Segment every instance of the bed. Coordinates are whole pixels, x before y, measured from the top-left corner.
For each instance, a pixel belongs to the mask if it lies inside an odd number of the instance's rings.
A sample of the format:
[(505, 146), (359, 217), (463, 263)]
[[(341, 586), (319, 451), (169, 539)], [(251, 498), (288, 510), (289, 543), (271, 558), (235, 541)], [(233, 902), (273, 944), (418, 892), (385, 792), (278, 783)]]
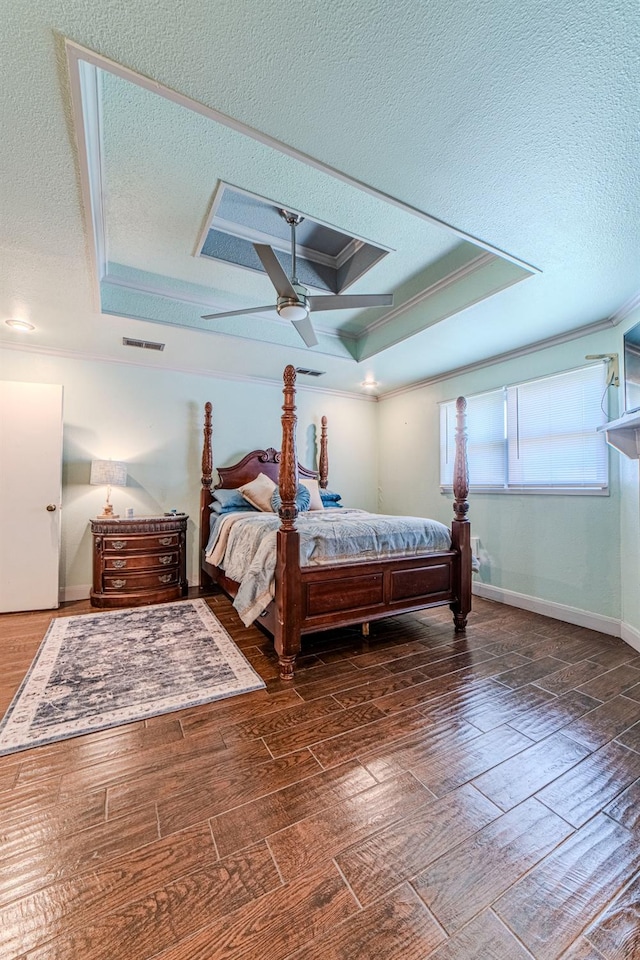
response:
[[(283, 375), (282, 441), (280, 451), (273, 448), (252, 451), (236, 464), (218, 468), (219, 483), (213, 488), (212, 409), (210, 402), (205, 405), (200, 521), (201, 589), (217, 584), (235, 602), (244, 584), (227, 575), (228, 563), (212, 563), (206, 556), (212, 556), (210, 544), (214, 491), (236, 489), (264, 474), (278, 485), (281, 504), (277, 515), (257, 514), (274, 543), (274, 576), (270, 594), (255, 620), (273, 638), (282, 680), (292, 680), (303, 635), (339, 627), (363, 624), (367, 631), (369, 622), (380, 618), (447, 604), (451, 607), (455, 632), (464, 632), (471, 607), (472, 558), (468, 515), (468, 473), (466, 449), (466, 400), (458, 397), (453, 493), (453, 518), (445, 546), (414, 548), (407, 554), (353, 556), (321, 563), (300, 563), (308, 537), (307, 523), (310, 513), (297, 514), (296, 497), (299, 479), (317, 480), (321, 491), (328, 486), (328, 450), (327, 419), (322, 418), (318, 472), (298, 464), (296, 450), (295, 369), (289, 364)], [(358, 512), (333, 510), (337, 523)], [(317, 517), (332, 527), (333, 517)]]

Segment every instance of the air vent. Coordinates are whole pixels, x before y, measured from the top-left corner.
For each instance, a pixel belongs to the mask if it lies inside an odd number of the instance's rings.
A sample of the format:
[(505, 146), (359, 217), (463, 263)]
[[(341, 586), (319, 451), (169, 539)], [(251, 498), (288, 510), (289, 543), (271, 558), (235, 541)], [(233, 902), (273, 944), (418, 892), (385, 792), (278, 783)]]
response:
[(300, 367), (296, 367), (296, 373), (307, 376), (316, 377), (322, 376), (326, 372)]
[(164, 343), (141, 340), (123, 337), (123, 345), (144, 349), (159, 351), (163, 351), (165, 346)]

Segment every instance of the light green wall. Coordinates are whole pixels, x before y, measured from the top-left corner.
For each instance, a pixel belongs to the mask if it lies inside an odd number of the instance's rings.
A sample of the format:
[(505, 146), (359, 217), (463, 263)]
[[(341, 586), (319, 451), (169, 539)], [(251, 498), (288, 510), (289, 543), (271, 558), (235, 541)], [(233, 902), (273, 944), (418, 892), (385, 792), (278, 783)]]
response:
[[(78, 596), (91, 581), (91, 543), (87, 520), (102, 510), (105, 490), (88, 485), (91, 458), (114, 458), (128, 463), (128, 487), (112, 489), (112, 500), (116, 513), (123, 514), (128, 505), (138, 514), (152, 514), (175, 508), (190, 514), (188, 575), (191, 582), (197, 582), (197, 524), (200, 485), (203, 406), (208, 399), (213, 403), (213, 442), (214, 464), (229, 465), (254, 448), (269, 446), (280, 447), (282, 386), (205, 377), (108, 362), (77, 360), (10, 350), (0, 352), (0, 379), (62, 384), (64, 388), (64, 445), (61, 585), (67, 596)], [(345, 500), (375, 510), (377, 498), (376, 470), (353, 471), (353, 464), (376, 462), (376, 404), (300, 388), (297, 394), (298, 456), (301, 463), (315, 468), (317, 456), (315, 439), (322, 414), (329, 421), (330, 486), (342, 493)]]
[[(214, 406), (214, 463), (229, 464), (254, 447), (280, 444), (281, 385), (218, 379), (107, 362), (76, 360), (11, 350), (0, 352), (0, 379), (61, 383), (64, 387), (64, 457), (61, 585), (69, 596), (78, 596), (91, 580), (91, 546), (87, 520), (102, 509), (103, 490), (88, 485), (90, 460), (96, 456), (126, 460), (129, 471), (128, 487), (114, 490), (112, 498), (118, 513), (131, 505), (137, 514), (160, 512), (175, 507), (190, 513), (188, 577), (197, 580), (197, 531), (203, 403), (210, 399)], [(480, 538), (483, 558), (481, 580), (496, 587), (622, 621), (640, 638), (640, 495), (638, 464), (611, 450), (610, 455), (610, 497), (475, 495), (471, 499), (472, 534)], [(622, 334), (640, 318), (640, 310), (624, 326), (466, 374), (375, 403), (301, 389), (298, 393), (298, 452), (301, 463), (316, 465), (315, 431), (323, 414), (329, 418), (330, 486), (341, 491), (346, 504), (393, 513), (429, 515), (449, 524), (452, 497), (440, 494), (438, 401), (581, 365), (587, 353), (622, 352)], [(616, 416), (623, 399), (616, 390), (609, 413)]]
[[(472, 534), (480, 538), (482, 554), (481, 580), (498, 588), (565, 605), (617, 620), (622, 618), (636, 629), (640, 626), (640, 546), (638, 526), (638, 463), (622, 462), (621, 454), (610, 450), (610, 493), (609, 497), (580, 496), (476, 494), (470, 497)], [(380, 405), (379, 430), (381, 509), (385, 512), (427, 514), (449, 523), (452, 498), (439, 493), (438, 402), (582, 365), (586, 354), (622, 352), (623, 329), (612, 329), (436, 383), (383, 401)], [(623, 406), (622, 391), (611, 390), (610, 416), (617, 417)]]

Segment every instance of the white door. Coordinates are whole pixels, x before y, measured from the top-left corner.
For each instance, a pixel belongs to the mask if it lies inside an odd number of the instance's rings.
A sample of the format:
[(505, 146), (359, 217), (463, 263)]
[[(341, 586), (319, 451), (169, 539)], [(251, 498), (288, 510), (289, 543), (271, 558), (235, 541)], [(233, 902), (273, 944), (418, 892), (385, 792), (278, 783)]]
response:
[(0, 612), (56, 608), (59, 604), (59, 575), (62, 456), (62, 386), (56, 385), (0, 381)]

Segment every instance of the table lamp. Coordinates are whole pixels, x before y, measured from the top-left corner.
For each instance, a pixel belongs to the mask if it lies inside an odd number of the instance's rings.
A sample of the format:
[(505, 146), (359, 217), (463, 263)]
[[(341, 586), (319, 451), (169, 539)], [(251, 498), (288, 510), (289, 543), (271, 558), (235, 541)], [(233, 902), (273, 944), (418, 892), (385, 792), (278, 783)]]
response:
[(90, 484), (95, 485), (107, 485), (107, 493), (106, 502), (103, 513), (98, 517), (102, 519), (118, 518), (119, 515), (113, 514), (113, 507), (110, 502), (111, 486), (126, 486), (127, 474), (126, 464), (122, 462), (109, 460), (92, 460), (91, 465)]

